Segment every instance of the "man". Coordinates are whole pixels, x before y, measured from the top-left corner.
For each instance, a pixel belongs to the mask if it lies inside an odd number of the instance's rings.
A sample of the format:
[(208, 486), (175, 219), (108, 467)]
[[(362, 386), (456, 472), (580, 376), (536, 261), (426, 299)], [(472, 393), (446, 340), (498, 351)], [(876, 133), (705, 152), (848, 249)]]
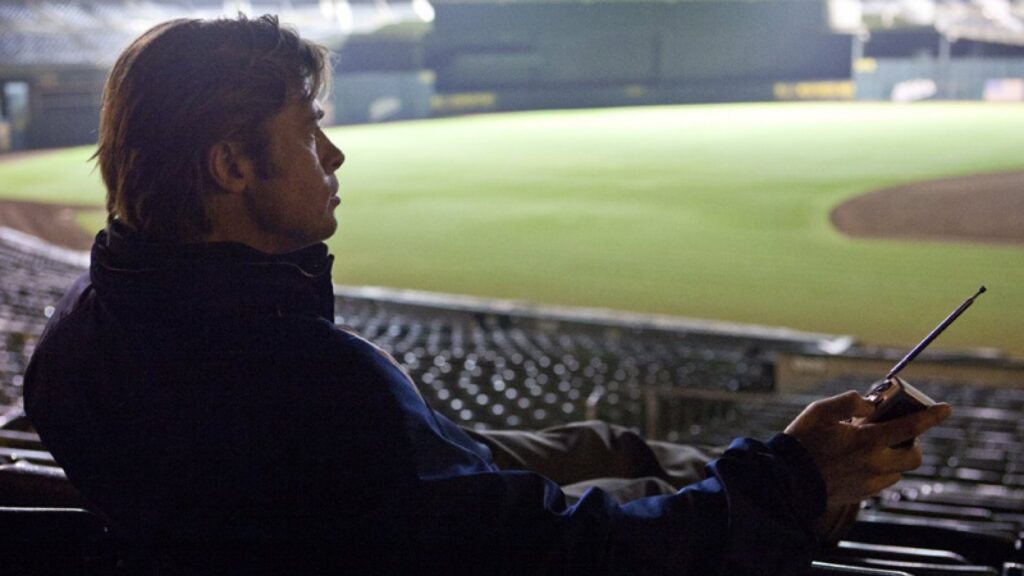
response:
[[(37, 347), (26, 376), (26, 410), (68, 477), (126, 539), (126, 552), (189, 572), (341, 568), (350, 573), (788, 574), (804, 571), (819, 539), (819, 528), (920, 464), (920, 450), (889, 448), (922, 433), (950, 413), (947, 405), (878, 426), (849, 420), (871, 414), (872, 405), (853, 392), (812, 404), (787, 429), (765, 443), (743, 438), (702, 470), (706, 456), (679, 448), (650, 444), (622, 429), (591, 423), (537, 435), (507, 433), (477, 434), (474, 438), (429, 408), (401, 367), (371, 343), (333, 325), (332, 260), (322, 242), (337, 228), (338, 171), (346, 157), (320, 130), (317, 95), (327, 82), (326, 51), (266, 18), (167, 22), (143, 34), (118, 60), (106, 84), (97, 157), (108, 192), (109, 225), (96, 237), (90, 271), (65, 294)], [(596, 476), (620, 476), (627, 491), (588, 490), (569, 500), (558, 484), (586, 482)], [(639, 483), (642, 497), (623, 496)]]

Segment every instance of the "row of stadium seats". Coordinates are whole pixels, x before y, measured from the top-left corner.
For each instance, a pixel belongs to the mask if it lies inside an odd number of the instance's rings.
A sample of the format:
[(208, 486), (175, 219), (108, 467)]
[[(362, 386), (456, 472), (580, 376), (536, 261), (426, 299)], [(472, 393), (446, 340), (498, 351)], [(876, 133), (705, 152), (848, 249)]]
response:
[[(816, 564), (815, 573), (933, 576), (960, 574), (998, 576), (1024, 573), (1022, 545), (1024, 527), (1024, 388), (982, 388), (947, 382), (924, 382), (913, 383), (928, 395), (951, 402), (956, 407), (953, 416), (920, 438), (925, 462), (896, 485), (864, 503), (853, 527), (836, 549), (826, 552)], [(765, 437), (782, 428), (812, 400), (852, 389), (865, 391), (873, 383), (867, 378), (854, 376), (831, 379), (803, 395), (728, 395), (671, 389), (658, 404), (660, 426), (673, 441), (725, 444), (741, 429), (754, 437)]]
[(539, 323), (513, 316), (482, 312), (449, 311), (445, 313), (417, 311), (387, 303), (339, 298), (337, 322), (349, 326), (388, 350), (408, 369), (434, 407), (460, 422), (483, 427), (539, 427), (595, 416), (636, 427), (642, 426), (642, 390), (644, 386), (673, 385), (732, 391), (770, 391), (773, 386), (770, 353), (755, 346), (740, 342), (714, 347), (687, 334), (634, 330), (622, 331), (570, 325), (563, 322)]
[(81, 259), (76, 260), (46, 254), (28, 249), (14, 238), (4, 235), (0, 241), (0, 326), (0, 409), (20, 404), (23, 374), (37, 339), (53, 306), (70, 283), (83, 271)]
[[(920, 439), (924, 455), (923, 465), (908, 475), (916, 477), (976, 484), (996, 485), (1024, 489), (1024, 388), (976, 388), (947, 383), (924, 381), (914, 385), (931, 396), (951, 403), (955, 408), (953, 416)], [(686, 390), (670, 390), (665, 397), (676, 401), (657, 403), (660, 412), (658, 421), (664, 432), (662, 436), (675, 441), (692, 443), (725, 444), (741, 429), (750, 436), (765, 437), (784, 428), (807, 404), (815, 399), (852, 389), (867, 390), (871, 381), (857, 376), (830, 380), (806, 395), (774, 395), (710, 394)]]
[[(586, 417), (597, 417), (639, 428), (672, 441), (722, 445), (738, 434), (764, 437), (784, 427), (811, 399), (850, 389), (866, 390), (871, 382), (861, 377), (834, 378), (801, 395), (774, 393), (772, 344), (750, 338), (709, 336), (670, 330), (535, 317), (485, 309), (442, 309), (343, 294), (337, 298), (336, 320), (379, 343), (408, 368), (433, 406), (459, 422), (491, 427), (540, 427)], [(926, 461), (921, 468), (864, 505), (853, 528), (839, 547), (820, 556), (812, 574), (1008, 576), (1021, 573), (1024, 503), (1024, 390), (1017, 388), (981, 388), (945, 382), (913, 382), (925, 392), (957, 405), (954, 416), (922, 438)], [(82, 263), (5, 240), (0, 234), (0, 377), (0, 569), (6, 574), (45, 574), (54, 573), (117, 574), (119, 555), (103, 522), (88, 511), (20, 410), (22, 373), (51, 307), (68, 284), (83, 271)]]
[[(643, 386), (667, 385), (730, 391), (771, 391), (773, 387), (772, 351), (742, 338), (711, 339), (674, 331), (641, 329), (531, 319), (497, 312), (444, 310), (348, 296), (338, 296), (335, 322), (350, 327), (383, 347), (407, 368), (432, 405), (457, 422), (492, 428), (525, 427), (538, 428), (594, 416), (631, 426), (642, 427)], [(0, 241), (0, 274), (5, 279), (0, 289), (0, 405), (10, 405), (20, 397), (21, 374), (36, 340), (61, 293), (83, 270), (81, 264), (37, 254)]]

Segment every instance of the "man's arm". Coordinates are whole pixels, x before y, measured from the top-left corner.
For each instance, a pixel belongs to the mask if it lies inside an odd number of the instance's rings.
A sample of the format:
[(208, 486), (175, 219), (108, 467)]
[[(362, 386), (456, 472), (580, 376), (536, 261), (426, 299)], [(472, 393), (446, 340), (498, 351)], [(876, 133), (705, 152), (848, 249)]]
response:
[[(487, 502), (481, 502), (476, 535), (482, 535), (495, 526), (502, 535), (484, 538), (489, 541), (512, 540), (537, 552), (513, 554), (516, 559), (544, 557), (547, 569), (570, 572), (578, 570), (593, 574), (640, 573), (708, 574), (793, 574), (805, 571), (820, 539), (818, 532), (827, 509), (840, 512), (898, 480), (899, 474), (920, 464), (919, 448), (897, 452), (888, 447), (921, 433), (948, 416), (949, 406), (882, 425), (866, 425), (844, 421), (867, 414), (873, 406), (853, 392), (812, 403), (784, 433), (764, 443), (747, 439), (737, 440), (721, 458), (708, 465), (708, 478), (673, 495), (646, 498), (621, 506), (599, 491), (592, 491), (573, 507), (565, 507), (557, 488), (545, 479), (527, 474), (499, 473), (501, 489)], [(487, 478), (459, 479), (462, 488), (487, 485)], [(448, 487), (443, 482), (430, 488), (446, 494)]]
[[(846, 419), (864, 411), (846, 395), (813, 404), (790, 427), (791, 434), (779, 434), (767, 442), (739, 439), (719, 459), (709, 464), (707, 478), (674, 494), (640, 499), (622, 506), (600, 490), (592, 490), (570, 507), (558, 485), (541, 475), (523, 471), (503, 471), (432, 423), (441, 418), (426, 406), (397, 369), (357, 341), (348, 342), (363, 350), (350, 358), (347, 371), (365, 392), (365, 400), (388, 389), (385, 413), (394, 413), (396, 428), (377, 431), (378, 439), (396, 445), (380, 454), (390, 460), (404, 453), (410, 458), (404, 465), (414, 476), (401, 493), (377, 496), (393, 503), (387, 517), (375, 521), (385, 539), (377, 541), (401, 556), (401, 563), (432, 573), (548, 573), (627, 574), (796, 574), (805, 571), (816, 548), (815, 523), (825, 511), (831, 494), (866, 496), (884, 485), (873, 472), (850, 479), (843, 477), (847, 469), (829, 465), (850, 456), (856, 463), (873, 459), (872, 443), (851, 444)], [(867, 435), (884, 444), (893, 435), (920, 433), (920, 425), (897, 433), (895, 427), (887, 434), (857, 429), (855, 436)]]
[(464, 573), (471, 558), (472, 573), (557, 574), (731, 574), (795, 574), (804, 572), (814, 549), (813, 520), (824, 508), (824, 488), (808, 457), (793, 439), (780, 434), (766, 443), (740, 439), (718, 460), (709, 466), (709, 478), (671, 495), (643, 498), (621, 506), (601, 490), (590, 490), (574, 506), (567, 506), (558, 485), (539, 475), (521, 471), (499, 471), (423, 481), (414, 504), (406, 509), (401, 523), (410, 529), (414, 553), (429, 573)]

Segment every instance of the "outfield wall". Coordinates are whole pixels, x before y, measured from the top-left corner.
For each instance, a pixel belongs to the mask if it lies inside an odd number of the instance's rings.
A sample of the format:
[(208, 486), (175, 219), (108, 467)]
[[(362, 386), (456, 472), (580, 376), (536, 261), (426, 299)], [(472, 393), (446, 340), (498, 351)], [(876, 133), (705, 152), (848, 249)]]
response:
[(850, 82), (851, 37), (830, 32), (826, 24), (825, 3), (818, 0), (780, 0), (769, 2), (730, 2), (702, 0), (687, 2), (538, 2), (486, 3), (461, 1), (436, 3), (436, 17), (429, 32), (423, 37), (386, 31), (377, 36), (351, 38), (339, 47), (339, 88), (333, 99), (335, 119), (340, 123), (419, 118), (468, 112), (703, 102), (764, 101), (776, 99), (780, 83), (789, 87), (817, 82)]
[(442, 96), (469, 93), (492, 93), (494, 109), (510, 109), (710, 101), (772, 100), (774, 83), (850, 78), (851, 38), (828, 31), (824, 3), (814, 0), (781, 0), (773, 2), (695, 2), (511, 3), (505, 4), (439, 3), (432, 33), (425, 40), (425, 66), (436, 73), (435, 91)]

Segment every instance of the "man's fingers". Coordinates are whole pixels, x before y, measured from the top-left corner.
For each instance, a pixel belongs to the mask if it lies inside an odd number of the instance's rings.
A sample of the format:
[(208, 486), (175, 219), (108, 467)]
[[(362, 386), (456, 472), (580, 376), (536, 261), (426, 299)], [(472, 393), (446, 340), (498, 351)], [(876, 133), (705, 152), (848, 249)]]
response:
[(951, 408), (948, 404), (942, 403), (931, 406), (924, 410), (886, 422), (868, 425), (870, 429), (865, 431), (875, 440), (886, 446), (892, 446), (917, 437), (944, 420), (951, 414)]
[(865, 465), (865, 469), (879, 475), (901, 474), (915, 469), (922, 464), (922, 454), (920, 446), (916, 442), (910, 446), (899, 448), (886, 447), (875, 453), (874, 457)]
[(919, 446), (915, 443), (913, 447), (888, 449), (889, 462), (893, 471), (901, 473), (913, 470), (920, 466), (922, 462), (922, 454)]
[(851, 390), (835, 396), (820, 400), (814, 403), (814, 411), (816, 416), (826, 420), (838, 421), (853, 417), (863, 417), (872, 413), (874, 408), (873, 404), (861, 397), (859, 393)]

